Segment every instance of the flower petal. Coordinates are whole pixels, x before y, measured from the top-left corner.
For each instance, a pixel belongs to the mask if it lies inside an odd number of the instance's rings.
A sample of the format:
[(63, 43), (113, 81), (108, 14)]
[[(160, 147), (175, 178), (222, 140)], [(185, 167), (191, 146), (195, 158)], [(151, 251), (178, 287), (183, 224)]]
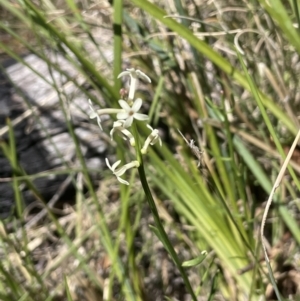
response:
[(153, 131), (153, 129), (149, 124), (145, 125), (152, 131)]
[(101, 124), (101, 120), (99, 116), (97, 116), (97, 120), (98, 126), (99, 126), (101, 130), (103, 130)]
[(123, 125), (125, 121), (123, 120), (118, 120), (114, 122), (113, 125), (114, 128), (118, 128), (123, 127)]
[(130, 75), (131, 72), (127, 69), (127, 71), (124, 71), (119, 74), (117, 78), (120, 78), (126, 75)]
[(134, 102), (131, 109), (135, 112), (139, 111), (140, 107), (141, 109), (142, 104), (142, 100), (141, 98), (137, 98)]
[(124, 100), (121, 99), (117, 102), (119, 102), (119, 104), (122, 108), (123, 109), (126, 111), (129, 111), (131, 109), (128, 103)]
[(107, 158), (105, 158), (106, 165), (107, 165), (110, 170), (112, 170), (112, 168)]
[(128, 112), (124, 111), (126, 112), (121, 112), (117, 113), (117, 117), (116, 115), (117, 119), (122, 119), (123, 120), (128, 118)]
[(131, 126), (133, 121), (134, 116), (133, 118), (133, 116), (129, 116), (125, 121), (124, 126), (124, 128), (127, 128)]
[(115, 131), (115, 128), (112, 128), (112, 130), (110, 132), (111, 141), (113, 141), (113, 135)]
[(126, 171), (127, 169), (127, 164), (121, 167), (117, 170), (113, 173), (118, 177), (122, 176)]
[(119, 177), (117, 177), (117, 180), (121, 183), (127, 185), (129, 185), (129, 183), (125, 180)]
[(151, 83), (151, 79), (144, 73), (139, 70), (136, 70), (136, 72), (138, 76), (139, 77), (149, 82), (150, 83)]
[(133, 117), (138, 120), (144, 121), (149, 119), (149, 116), (145, 114), (135, 113)]
[(94, 110), (91, 114), (90, 112), (89, 118), (92, 119), (93, 119), (99, 116), (97, 114)]
[(115, 162), (112, 166), (112, 170), (115, 174), (115, 170), (117, 167), (121, 162), (121, 160), (119, 160)]

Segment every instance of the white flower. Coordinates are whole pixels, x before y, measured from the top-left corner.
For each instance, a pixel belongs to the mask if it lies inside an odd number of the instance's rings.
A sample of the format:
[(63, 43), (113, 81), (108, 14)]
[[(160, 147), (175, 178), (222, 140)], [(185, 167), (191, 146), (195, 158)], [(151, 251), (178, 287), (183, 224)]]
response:
[(154, 145), (158, 140), (161, 147), (162, 146), (162, 142), (160, 137), (159, 135), (159, 131), (156, 129), (154, 129), (149, 125), (146, 126), (152, 131), (146, 140), (141, 150), (142, 155), (143, 154), (146, 154), (147, 150), (149, 146), (149, 144), (152, 145)]
[(111, 131), (110, 132), (111, 140), (113, 140), (113, 136), (114, 132), (119, 131), (124, 135), (123, 139), (127, 140), (127, 138), (129, 139), (131, 146), (135, 146), (135, 140), (133, 136), (124, 126), (125, 121), (123, 120), (119, 120), (113, 123), (113, 127)]
[(129, 185), (129, 183), (120, 177), (128, 170), (128, 169), (136, 167), (140, 167), (138, 166), (140, 165), (138, 161), (133, 161), (129, 163), (118, 169), (116, 169), (120, 163), (121, 161), (120, 159), (111, 166), (107, 158), (105, 160), (108, 167), (113, 173), (117, 178), (118, 181), (123, 184), (128, 185)]
[(101, 121), (100, 117), (101, 115), (112, 114), (117, 114), (125, 111), (123, 109), (119, 109), (111, 108), (100, 109), (96, 111), (95, 110), (93, 107), (91, 100), (89, 98), (89, 106), (92, 112), (90, 113), (89, 118), (92, 119), (97, 118), (97, 122), (101, 130), (103, 130), (101, 125)]
[(129, 100), (133, 100), (136, 86), (138, 78), (141, 78), (151, 83), (151, 79), (145, 74), (139, 70), (136, 70), (133, 68), (129, 69), (125, 69), (127, 70), (122, 72), (118, 75), (118, 78), (120, 78), (126, 75), (129, 75), (131, 79), (130, 84), (130, 88), (128, 98)]
[(89, 106), (92, 112), (90, 113), (89, 118), (92, 119), (97, 118), (97, 122), (101, 130), (103, 130), (101, 125), (101, 121), (100, 117), (96, 111), (94, 109), (92, 105), (92, 102), (89, 98)]
[(127, 128), (131, 126), (134, 118), (135, 119), (144, 121), (147, 120), (149, 117), (147, 115), (138, 113), (139, 109), (140, 109), (142, 104), (142, 100), (141, 98), (137, 98), (134, 102), (131, 108), (127, 102), (123, 100), (119, 100), (119, 103), (123, 110), (120, 111), (122, 112), (117, 113), (117, 119), (121, 120), (125, 120), (124, 127), (125, 128)]

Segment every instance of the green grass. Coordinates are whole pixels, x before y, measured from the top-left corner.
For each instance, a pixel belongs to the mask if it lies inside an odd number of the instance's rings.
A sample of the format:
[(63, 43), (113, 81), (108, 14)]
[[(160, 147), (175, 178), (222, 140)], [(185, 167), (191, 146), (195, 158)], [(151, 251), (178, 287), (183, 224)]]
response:
[[(65, 95), (55, 77), (47, 78), (32, 66), (26, 66), (56, 90), (67, 128), (75, 145), (76, 168), (70, 167), (70, 162), (63, 162), (61, 170), (47, 171), (43, 174), (27, 175), (18, 161), (13, 120), (7, 122), (6, 135), (1, 142), (1, 151), (13, 168), (13, 176), (10, 181), (13, 188), (16, 206), (15, 213), (0, 223), (0, 300), (174, 300), (274, 300), (270, 277), (264, 259), (259, 232), (265, 205), (283, 161), (298, 131), (299, 99), (299, 55), (300, 47), (298, 6), (296, 1), (225, 1), (212, 1), (196, 6), (194, 1), (149, 2), (145, 0), (115, 1), (112, 7), (106, 0), (96, 4), (90, 1), (29, 1), (0, 0), (0, 30), (9, 42), (0, 42), (0, 51), (24, 65), (23, 53), (33, 53), (47, 63), (49, 71), (58, 71), (99, 108), (118, 108), (119, 92), (125, 82), (117, 78), (123, 69), (135, 67), (151, 77), (151, 85), (141, 81), (136, 93), (144, 100), (152, 127), (161, 129), (163, 145), (154, 144), (142, 160), (138, 147), (136, 155), (122, 139), (117, 140), (117, 146), (107, 145), (107, 152), (125, 164), (137, 157), (141, 164), (137, 171), (126, 173), (129, 186), (119, 184), (107, 170), (96, 170), (101, 182), (96, 185), (87, 166), (66, 100), (71, 104), (73, 95)], [(298, 209), (298, 148), (274, 197), (267, 220), (265, 232), (270, 260), (282, 300), (299, 297), (299, 286), (296, 276), (284, 275), (295, 291), (290, 292), (282, 280), (284, 264), (291, 263), (290, 275), (297, 275), (300, 237)], [(68, 174), (76, 189), (76, 202), (59, 213), (49, 207), (35, 186), (34, 179), (59, 173)], [(28, 223), (34, 216), (25, 212), (20, 185), (24, 185), (33, 193), (46, 215), (34, 224)], [(72, 77), (48, 55), (49, 51), (60, 53), (75, 69), (80, 77)], [(191, 149), (179, 134), (178, 128), (188, 140), (193, 139), (202, 151), (199, 167)], [(110, 141), (109, 133), (114, 119), (103, 121), (104, 133), (99, 132), (99, 139)], [(150, 131), (139, 121), (134, 136), (144, 140)], [(85, 121), (94, 124), (87, 111)], [(47, 128), (43, 128), (44, 134), (52, 141)], [(34, 115), (37, 124), (40, 116)]]

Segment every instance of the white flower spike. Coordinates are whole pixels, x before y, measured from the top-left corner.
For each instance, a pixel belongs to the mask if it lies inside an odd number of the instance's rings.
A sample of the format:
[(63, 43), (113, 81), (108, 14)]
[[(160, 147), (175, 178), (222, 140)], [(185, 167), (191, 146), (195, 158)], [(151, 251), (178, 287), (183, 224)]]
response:
[(97, 122), (101, 130), (103, 130), (101, 125), (101, 121), (100, 117), (96, 111), (94, 109), (92, 103), (92, 102), (89, 98), (89, 106), (92, 112), (90, 113), (89, 118), (92, 119), (97, 118)]
[(131, 79), (130, 84), (130, 88), (128, 98), (129, 101), (131, 101), (134, 99), (134, 95), (138, 78), (141, 78), (150, 83), (151, 83), (151, 79), (145, 74), (139, 70), (138, 69), (136, 70), (133, 68), (129, 69), (126, 69), (126, 71), (122, 72), (118, 75), (118, 78), (120, 78), (126, 75), (129, 75)]
[(146, 126), (152, 131), (146, 140), (141, 150), (141, 151), (142, 154), (146, 154), (149, 146), (149, 144), (152, 145), (154, 145), (158, 140), (161, 147), (162, 146), (162, 142), (161, 139), (159, 135), (159, 131), (156, 129), (154, 129), (149, 125)]
[(118, 169), (116, 169), (120, 163), (121, 161), (120, 159), (111, 166), (107, 158), (105, 160), (108, 167), (113, 173), (117, 178), (118, 181), (123, 184), (128, 185), (130, 184), (125, 180), (120, 177), (129, 169), (137, 167), (140, 165), (138, 161), (133, 161), (129, 163)]
[(133, 121), (133, 119), (141, 120), (143, 121), (148, 120), (149, 117), (147, 115), (138, 113), (138, 112), (142, 105), (142, 100), (141, 98), (137, 98), (134, 102), (131, 108), (127, 102), (123, 100), (119, 100), (119, 103), (123, 110), (117, 114), (117, 119), (121, 120), (125, 120), (124, 127), (125, 128), (127, 128), (131, 126)]
[(119, 120), (113, 123), (113, 127), (111, 131), (110, 132), (111, 140), (113, 140), (113, 136), (114, 132), (119, 131), (123, 134), (123, 139), (127, 140), (128, 139), (129, 139), (131, 146), (135, 146), (135, 140), (133, 136), (124, 126), (125, 121), (123, 120)]

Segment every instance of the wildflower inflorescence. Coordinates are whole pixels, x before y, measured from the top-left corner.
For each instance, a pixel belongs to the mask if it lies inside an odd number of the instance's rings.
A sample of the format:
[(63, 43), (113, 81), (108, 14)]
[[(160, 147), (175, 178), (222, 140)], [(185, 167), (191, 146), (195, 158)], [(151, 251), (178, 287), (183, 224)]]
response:
[[(142, 72), (133, 68), (132, 68), (120, 73), (119, 78), (129, 75), (130, 77), (130, 86), (127, 99), (121, 99), (118, 102), (121, 108), (120, 109), (112, 108), (108, 108), (97, 110), (95, 110), (90, 99), (89, 104), (91, 110), (90, 119), (96, 118), (101, 131), (102, 129), (101, 120), (100, 116), (108, 114), (116, 114), (117, 121), (113, 122), (113, 127), (110, 134), (112, 141), (115, 133), (120, 133), (124, 140), (129, 140), (131, 147), (136, 145), (135, 137), (130, 131), (130, 127), (133, 125), (134, 119), (142, 121), (146, 121), (149, 119), (148, 115), (139, 113), (143, 103), (142, 98), (134, 98), (137, 82), (139, 78), (151, 83), (150, 78)], [(137, 159), (118, 168), (121, 162), (120, 160), (111, 165), (110, 164), (107, 158), (105, 160), (108, 167), (117, 178), (120, 183), (128, 185), (130, 184), (120, 177), (129, 169), (140, 166), (140, 162)], [(147, 124), (147, 126), (151, 131), (151, 132), (145, 141), (141, 151), (140, 149), (141, 154), (146, 154), (149, 145), (153, 145), (158, 141), (161, 146), (162, 144), (158, 130), (153, 128)], [(128, 94), (126, 93), (122, 93), (123, 98)]]

